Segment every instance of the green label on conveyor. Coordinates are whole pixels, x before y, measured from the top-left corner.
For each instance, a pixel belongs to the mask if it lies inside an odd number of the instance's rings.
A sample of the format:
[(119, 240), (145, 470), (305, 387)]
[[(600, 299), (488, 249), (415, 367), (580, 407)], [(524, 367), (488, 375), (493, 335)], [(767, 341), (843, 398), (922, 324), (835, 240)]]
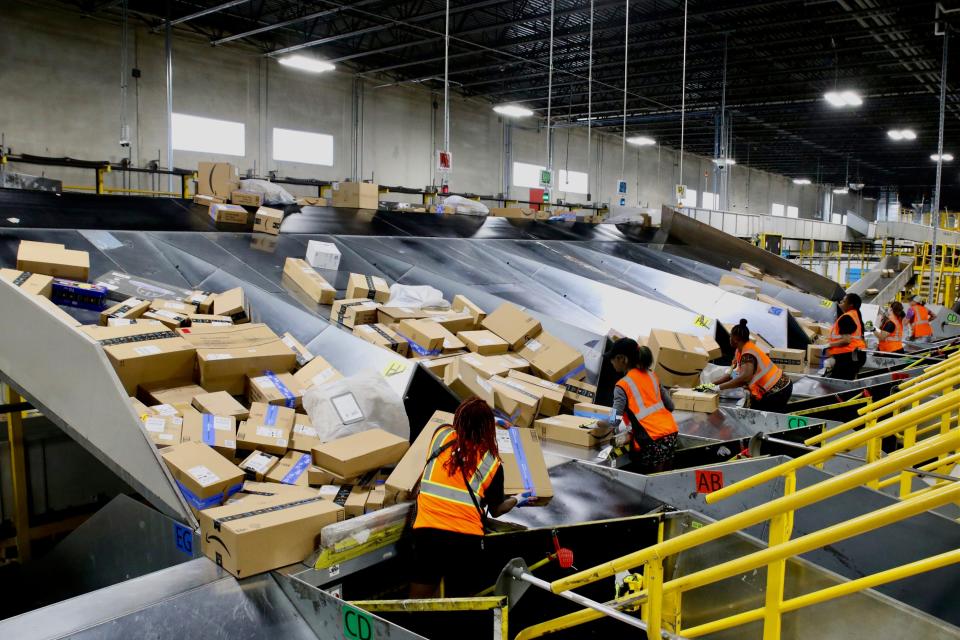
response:
[(955, 313), (950, 313), (947, 317), (947, 322), (951, 323), (952, 324), (958, 323), (959, 320), (960, 322), (960, 316), (959, 316)]
[(788, 428), (793, 429), (807, 426), (808, 422), (806, 417), (798, 416), (788, 416)]
[(343, 637), (349, 640), (375, 640), (375, 630), (373, 617), (369, 614), (348, 604), (342, 605)]

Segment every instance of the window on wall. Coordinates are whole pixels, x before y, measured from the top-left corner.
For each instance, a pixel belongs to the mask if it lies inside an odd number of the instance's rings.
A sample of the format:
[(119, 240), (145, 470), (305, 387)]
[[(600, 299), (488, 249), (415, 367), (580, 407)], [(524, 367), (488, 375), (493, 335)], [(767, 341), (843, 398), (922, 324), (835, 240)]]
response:
[(173, 148), (176, 150), (236, 156), (245, 156), (245, 127), (244, 123), (195, 116), (177, 113), (172, 113), (172, 136)]
[(834, 212), (831, 216), (831, 222), (834, 224), (846, 224), (846, 215), (839, 214)]
[(328, 166), (333, 166), (333, 159), (334, 143), (333, 136), (325, 134), (279, 128), (273, 128), (273, 159), (277, 161), (283, 161)]
[(679, 203), (681, 207), (697, 207), (697, 201), (698, 193), (696, 190), (687, 188), (686, 191), (686, 197), (682, 199)]
[(785, 217), (785, 208), (783, 204), (773, 203), (772, 206), (772, 215), (778, 217)]
[(791, 218), (798, 218), (799, 214), (798, 207), (792, 206), (787, 206), (786, 211), (786, 217)]
[(719, 201), (718, 194), (713, 193), (706, 191), (703, 194), (703, 201), (702, 208), (708, 209), (715, 210), (719, 208)]
[(540, 171), (546, 168), (543, 166), (518, 162), (514, 162), (513, 167), (512, 184), (516, 187), (540, 188)]
[(589, 193), (589, 178), (587, 173), (573, 171), (569, 171), (561, 169), (559, 172), (559, 181), (557, 187), (559, 191), (585, 195)]

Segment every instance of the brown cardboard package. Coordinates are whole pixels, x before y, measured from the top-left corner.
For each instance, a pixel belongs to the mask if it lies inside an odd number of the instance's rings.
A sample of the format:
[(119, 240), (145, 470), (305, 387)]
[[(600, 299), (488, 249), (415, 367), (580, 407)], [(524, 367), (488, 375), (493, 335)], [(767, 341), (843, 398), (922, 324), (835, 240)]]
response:
[(177, 330), (186, 340), (197, 348), (197, 359), (201, 385), (208, 391), (227, 391), (233, 395), (242, 395), (245, 391), (246, 376), (251, 375), (260, 375), (267, 370), (277, 373), (286, 373), (293, 369), (296, 363), (296, 355), (264, 324), (244, 324), (226, 327), (202, 325)]
[(195, 384), (184, 384), (176, 382), (165, 382), (140, 384), (139, 395), (148, 405), (155, 405), (164, 404), (173, 406), (181, 415), (185, 415), (191, 407), (194, 397), (206, 393), (203, 388)]
[(378, 310), (378, 323), (391, 325), (396, 324), (405, 319), (415, 319), (427, 317), (429, 314), (425, 311), (408, 307), (391, 307), (381, 305)]
[(249, 322), (249, 314), (243, 289), (238, 287), (216, 295), (213, 302), (212, 311), (213, 315), (229, 316), (235, 324), (240, 324)]
[(0, 270), (0, 279), (7, 281), (20, 288), (25, 292), (30, 294), (43, 296), (49, 298), (51, 293), (53, 277), (47, 275), (4, 268)]
[(264, 371), (262, 375), (247, 376), (247, 396), (249, 401), (277, 405), (293, 409), (300, 407), (304, 390), (291, 373), (275, 373), (271, 371)]
[(534, 427), (540, 439), (585, 447), (597, 447), (609, 441), (612, 435), (612, 429), (608, 427), (600, 427), (595, 419), (566, 415), (559, 415), (536, 420)]
[(740, 269), (748, 273), (753, 277), (758, 278), (762, 278), (764, 274), (763, 270), (747, 262), (743, 262), (740, 266)]
[(255, 214), (254, 219), (253, 231), (264, 233), (271, 235), (279, 235), (282, 222), (285, 213), (281, 210), (261, 206)]
[(102, 326), (109, 326), (109, 319), (113, 318), (118, 319), (134, 319), (138, 318), (150, 308), (150, 301), (133, 298), (128, 299), (104, 310), (100, 314), (98, 323)]
[(573, 412), (575, 416), (600, 420), (607, 420), (612, 412), (612, 407), (608, 406), (585, 402), (580, 402), (574, 405)]
[(285, 262), (283, 273), (313, 301), (318, 304), (328, 305), (333, 303), (336, 295), (336, 290), (312, 267), (303, 259), (288, 257)]
[(743, 289), (753, 290), (754, 294), (759, 294), (760, 286), (754, 282), (746, 280), (736, 276), (726, 275), (722, 275), (719, 283), (720, 287), (727, 286)]
[[(271, 425), (272, 415), (269, 411), (262, 420), (255, 420), (251, 409), (251, 417), (246, 421), (240, 423), (237, 432), (237, 449), (246, 451), (258, 450), (281, 456), (285, 454), (288, 448), (292, 424), (279, 424), (275, 421)], [(280, 409), (285, 409), (274, 405), (268, 405)]]
[(328, 199), (321, 197), (301, 197), (296, 199), (296, 204), (302, 207), (307, 206), (324, 207), (328, 206)]
[(230, 326), (234, 324), (232, 318), (225, 316), (220, 316), (208, 314), (203, 314), (195, 313), (188, 316), (189, 325), (192, 326), (195, 324), (202, 325), (207, 324), (217, 326)]
[(224, 391), (218, 391), (218, 392), (197, 394), (192, 401), (192, 406), (201, 413), (208, 413), (217, 415), (234, 417), (237, 421), (246, 420), (249, 416), (249, 410), (237, 401), (228, 393)]
[(521, 383), (501, 377), (492, 377), (488, 381), (494, 392), (492, 406), (513, 425), (521, 427), (531, 427), (538, 414), (540, 395), (534, 391), (526, 389)]
[(343, 504), (345, 515), (347, 519), (359, 516), (364, 514), (366, 509), (366, 503), (369, 497), (370, 491), (366, 489), (354, 486), (351, 489), (349, 494)]
[(409, 343), (397, 333), (384, 324), (377, 323), (371, 324), (359, 325), (353, 328), (353, 334), (367, 342), (374, 344), (395, 352), (402, 356), (407, 357), (409, 350)]
[(583, 354), (579, 351), (561, 340), (546, 332), (541, 332), (538, 336), (527, 341), (519, 351), (520, 356), (529, 361), (532, 370), (541, 377), (552, 382), (569, 379), (579, 379), (584, 377), (586, 373)]
[(149, 310), (154, 311), (168, 310), (178, 314), (187, 316), (197, 312), (196, 305), (191, 303), (177, 300), (157, 299), (152, 299), (149, 304)]
[(265, 477), (267, 481), (304, 487), (308, 487), (308, 470), (311, 465), (311, 454), (299, 451), (289, 451), (272, 467)]
[(548, 417), (557, 415), (561, 411), (566, 390), (564, 386), (559, 384), (550, 382), (529, 374), (512, 370), (507, 373), (507, 379), (521, 383), (530, 391), (536, 393), (540, 396), (539, 414)]
[(388, 495), (383, 487), (378, 487), (371, 490), (367, 498), (365, 508), (365, 513), (368, 513), (381, 510), (388, 504)]
[(341, 379), (344, 376), (338, 371), (327, 361), (320, 355), (314, 357), (311, 361), (294, 373), (294, 379), (305, 389), (318, 384), (323, 384)]
[(181, 490), (187, 502), (196, 509), (204, 509), (221, 504), (228, 497), (241, 488), (244, 475), (241, 469), (205, 444), (196, 442), (187, 442), (162, 450), (162, 457)]
[(135, 395), (138, 385), (164, 381), (188, 383), (192, 381), (196, 351), (192, 345), (177, 334), (157, 326), (135, 324), (115, 327), (84, 326), (79, 329), (94, 340), (100, 343), (107, 355), (128, 395)]
[(819, 334), (819, 327), (817, 323), (805, 317), (795, 318), (800, 327), (811, 342), (815, 340)]
[(572, 411), (574, 406), (578, 403), (583, 402), (592, 402), (596, 399), (597, 387), (581, 380), (568, 380), (563, 383), (565, 390), (563, 402), (563, 408)]
[(474, 331), (462, 331), (457, 334), (469, 350), (480, 355), (496, 355), (508, 352), (509, 346), (507, 342), (489, 330), (476, 330)]
[(827, 354), (828, 344), (810, 344), (807, 349), (807, 361), (811, 369), (818, 370), (824, 368), (825, 360), (829, 357)]
[(699, 339), (703, 347), (707, 353), (708, 360), (712, 361), (722, 356), (722, 350), (719, 344), (712, 336), (700, 336)]
[(435, 375), (442, 380), (449, 365), (455, 361), (459, 356), (453, 356), (441, 357), (424, 360), (420, 360), (420, 366)]
[(441, 355), (450, 355), (463, 353), (466, 349), (466, 346), (462, 340), (449, 330), (442, 325), (438, 323), (439, 331), (444, 337), (443, 343), (441, 349)]
[(347, 182), (340, 182), (333, 185), (331, 204), (334, 207), (369, 209), (375, 210), (379, 208), (379, 185), (371, 183)]
[(476, 328), (476, 323), (472, 315), (468, 312), (461, 312), (446, 311), (442, 312), (427, 312), (424, 317), (435, 322), (443, 327), (451, 333), (456, 334), (462, 331), (468, 331)]
[(350, 273), (345, 293), (345, 299), (359, 299), (364, 298), (379, 303), (386, 303), (390, 298), (390, 289), (387, 281), (380, 277), (354, 273)]
[(185, 314), (163, 309), (158, 311), (147, 310), (142, 314), (141, 319), (146, 320), (154, 320), (160, 323), (169, 329), (174, 330), (186, 326), (189, 322), (189, 316)]
[(279, 461), (279, 457), (260, 451), (252, 451), (238, 466), (243, 470), (247, 478), (260, 482), (264, 481), (267, 475)]
[(226, 198), (209, 195), (200, 194), (196, 194), (193, 199), (193, 203), (209, 208), (210, 204), (226, 203)]
[(502, 217), (515, 219), (536, 220), (538, 211), (533, 209), (525, 208), (504, 208), (494, 207), (489, 209), (489, 215), (493, 217)]
[(236, 419), (230, 416), (224, 416), (209, 414), (202, 414), (195, 412), (191, 412), (183, 417), (183, 424), (181, 440), (185, 442), (201, 442), (209, 446), (228, 459), (233, 460), (236, 454)]
[(289, 449), (309, 453), (313, 448), (322, 444), (317, 431), (313, 426), (309, 416), (305, 414), (297, 413), (295, 416), (294, 425), (291, 434)]
[(20, 271), (85, 282), (89, 276), (89, 254), (85, 251), (67, 250), (64, 245), (60, 244), (29, 241), (21, 241), (17, 253), (16, 269)]
[(360, 299), (349, 298), (334, 301), (331, 307), (330, 320), (351, 328), (363, 324), (370, 324), (378, 322), (378, 304), (365, 298)]
[(715, 393), (701, 392), (695, 391), (691, 389), (677, 389), (671, 392), (671, 398), (674, 404), (676, 410), (693, 412), (712, 413), (719, 408), (719, 394)]
[(195, 305), (198, 313), (203, 314), (210, 314), (216, 294), (198, 290), (192, 292), (182, 300), (194, 305)]
[(785, 372), (797, 373), (801, 373), (805, 372), (805, 361), (806, 351), (798, 349), (774, 348), (769, 351), (769, 356), (772, 362), (777, 365)]
[(165, 416), (161, 415), (150, 415), (142, 417), (141, 422), (148, 435), (157, 448), (163, 448), (175, 445), (180, 444), (182, 437), (182, 426), (183, 420), (177, 416), (169, 415)]
[(230, 194), (230, 199), (233, 204), (244, 206), (259, 207), (262, 205), (262, 194), (260, 193), (246, 190), (233, 190)]
[(534, 429), (514, 427), (510, 429), (503, 429), (498, 427), (496, 439), (504, 470), (504, 493), (509, 496), (531, 491), (536, 497), (531, 504), (543, 506), (553, 498), (553, 490), (538, 437)]
[(494, 401), (493, 389), (487, 380), (497, 374), (491, 374), (482, 367), (482, 362), (477, 359), (483, 356), (470, 355), (462, 357), (450, 364), (446, 369), (444, 375), (444, 384), (456, 395), (463, 400), (476, 396), (484, 400), (493, 407)]
[(416, 439), (397, 464), (386, 480), (385, 485), (388, 491), (396, 493), (399, 501), (407, 499), (423, 472), (429, 453), (430, 444), (438, 427), (453, 423), (454, 415), (448, 412), (436, 411), (420, 432)]
[(422, 319), (402, 320), (399, 325), (398, 332), (401, 336), (410, 342), (412, 351), (419, 355), (435, 355), (442, 352), (445, 335), (440, 326), (431, 320)]
[(408, 441), (381, 429), (372, 429), (325, 443), (312, 449), (314, 465), (345, 477), (354, 476), (398, 462), (409, 447)]
[(486, 356), (486, 362), (492, 367), (496, 367), (504, 372), (497, 375), (505, 375), (510, 371), (516, 371), (526, 373), (530, 373), (531, 369), (530, 364), (527, 360), (514, 353), (508, 353), (492, 356)]
[(506, 341), (512, 350), (517, 350), (528, 341), (541, 333), (542, 327), (539, 321), (513, 304), (505, 303), (499, 307), (481, 322), (482, 327), (491, 331)]
[(237, 167), (230, 163), (222, 162), (199, 162), (197, 176), (197, 194), (202, 195), (211, 195), (224, 200), (230, 197), (231, 192), (239, 188), (240, 182)]
[(654, 328), (650, 335), (648, 346), (652, 352), (656, 363), (655, 372), (661, 383), (667, 387), (678, 386), (691, 388), (699, 384), (700, 375), (708, 360), (706, 349), (697, 337)]
[(454, 311), (467, 312), (471, 314), (475, 326), (480, 325), (486, 317), (487, 314), (476, 304), (464, 296), (457, 294), (452, 301), (452, 308)]
[(302, 561), (317, 549), (320, 532), (325, 526), (344, 520), (344, 510), (334, 503), (317, 496), (306, 498), (296, 498), (283, 492), (273, 496), (251, 495), (236, 503), (200, 512), (201, 548), (204, 554), (235, 577), (245, 577)]
[(334, 474), (313, 465), (308, 468), (307, 474), (308, 486), (316, 486), (329, 485), (333, 483), (335, 478)]
[(234, 204), (226, 204), (218, 203), (216, 204), (211, 204), (209, 208), (209, 216), (214, 223), (221, 223), (247, 225), (249, 213), (241, 206)]
[(259, 402), (255, 402), (251, 404), (248, 421), (252, 424), (257, 425), (275, 426), (288, 431), (292, 430), (295, 420), (296, 413), (293, 409)]
[(136, 397), (131, 396), (129, 399), (136, 415), (142, 420), (149, 416), (156, 415), (154, 411)]
[(285, 332), (281, 337), (281, 341), (295, 353), (298, 367), (302, 367), (314, 358), (313, 354), (299, 341), (289, 332)]

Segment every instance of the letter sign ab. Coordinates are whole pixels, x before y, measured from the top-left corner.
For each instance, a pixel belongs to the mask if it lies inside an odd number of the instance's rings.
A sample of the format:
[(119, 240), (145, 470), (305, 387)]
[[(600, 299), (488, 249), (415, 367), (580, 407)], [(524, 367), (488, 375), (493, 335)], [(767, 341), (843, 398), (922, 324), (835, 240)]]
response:
[(708, 494), (723, 488), (723, 475), (721, 471), (703, 470), (695, 470), (695, 480), (697, 493)]

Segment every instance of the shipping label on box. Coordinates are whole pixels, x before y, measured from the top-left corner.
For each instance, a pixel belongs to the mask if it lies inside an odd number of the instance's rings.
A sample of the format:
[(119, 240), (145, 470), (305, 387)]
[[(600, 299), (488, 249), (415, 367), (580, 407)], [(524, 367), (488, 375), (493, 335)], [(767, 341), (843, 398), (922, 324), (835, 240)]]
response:
[(182, 437), (182, 428), (183, 420), (177, 416), (173, 415), (143, 415), (141, 421), (143, 426), (152, 442), (159, 448), (162, 448), (180, 444)]
[(161, 455), (187, 502), (195, 509), (204, 509), (221, 504), (227, 498), (241, 489), (244, 475), (241, 469), (205, 444), (197, 442), (188, 442), (163, 449)]
[(269, 472), (279, 461), (279, 457), (260, 451), (253, 451), (239, 464), (239, 468), (243, 470), (247, 477), (259, 482), (265, 480), (266, 476)]
[(283, 275), (288, 278), (298, 287), (304, 291), (311, 300), (318, 304), (328, 305), (333, 303), (336, 295), (336, 290), (312, 267), (304, 260), (288, 257), (285, 262)]
[(330, 316), (330, 320), (350, 328), (364, 324), (372, 324), (378, 322), (378, 304), (366, 298), (357, 299), (347, 298), (348, 299), (337, 300), (332, 303)]
[(253, 207), (254, 206), (259, 207), (262, 203), (262, 194), (258, 192), (243, 190), (235, 190), (230, 192), (230, 199), (233, 204)]
[(323, 384), (342, 379), (343, 375), (338, 371), (327, 361), (323, 357), (318, 355), (300, 369), (294, 373), (294, 378), (305, 390), (314, 385)]
[(259, 402), (283, 406), (292, 409), (298, 408), (302, 402), (303, 389), (290, 373), (276, 373), (268, 370), (257, 376), (248, 376), (248, 397), (251, 402)]
[(506, 341), (512, 350), (517, 350), (527, 342), (541, 333), (542, 329), (541, 323), (534, 317), (526, 313), (518, 307), (509, 303), (504, 303), (480, 322), (484, 328), (491, 331)]
[(99, 320), (100, 326), (109, 326), (109, 319), (134, 319), (138, 318), (146, 312), (150, 307), (150, 301), (134, 298), (130, 298), (125, 301), (117, 304), (101, 312)]
[(313, 448), (322, 444), (319, 433), (312, 423), (308, 415), (298, 413), (295, 417), (294, 425), (291, 434), (290, 449), (307, 453), (311, 452)]
[(354, 273), (350, 273), (346, 289), (345, 298), (350, 299), (358, 299), (365, 298), (378, 303), (386, 303), (390, 298), (390, 289), (388, 283), (383, 278), (375, 276)]
[(529, 361), (531, 367), (536, 374), (552, 382), (564, 382), (569, 379), (579, 379), (584, 377), (586, 373), (583, 354), (568, 344), (546, 332), (541, 332), (538, 336), (526, 342), (519, 352), (521, 357)]
[(201, 442), (211, 447), (225, 457), (232, 460), (236, 453), (236, 419), (231, 416), (224, 416), (205, 413), (201, 414), (192, 412), (184, 416), (183, 420), (182, 441), (187, 442)]

